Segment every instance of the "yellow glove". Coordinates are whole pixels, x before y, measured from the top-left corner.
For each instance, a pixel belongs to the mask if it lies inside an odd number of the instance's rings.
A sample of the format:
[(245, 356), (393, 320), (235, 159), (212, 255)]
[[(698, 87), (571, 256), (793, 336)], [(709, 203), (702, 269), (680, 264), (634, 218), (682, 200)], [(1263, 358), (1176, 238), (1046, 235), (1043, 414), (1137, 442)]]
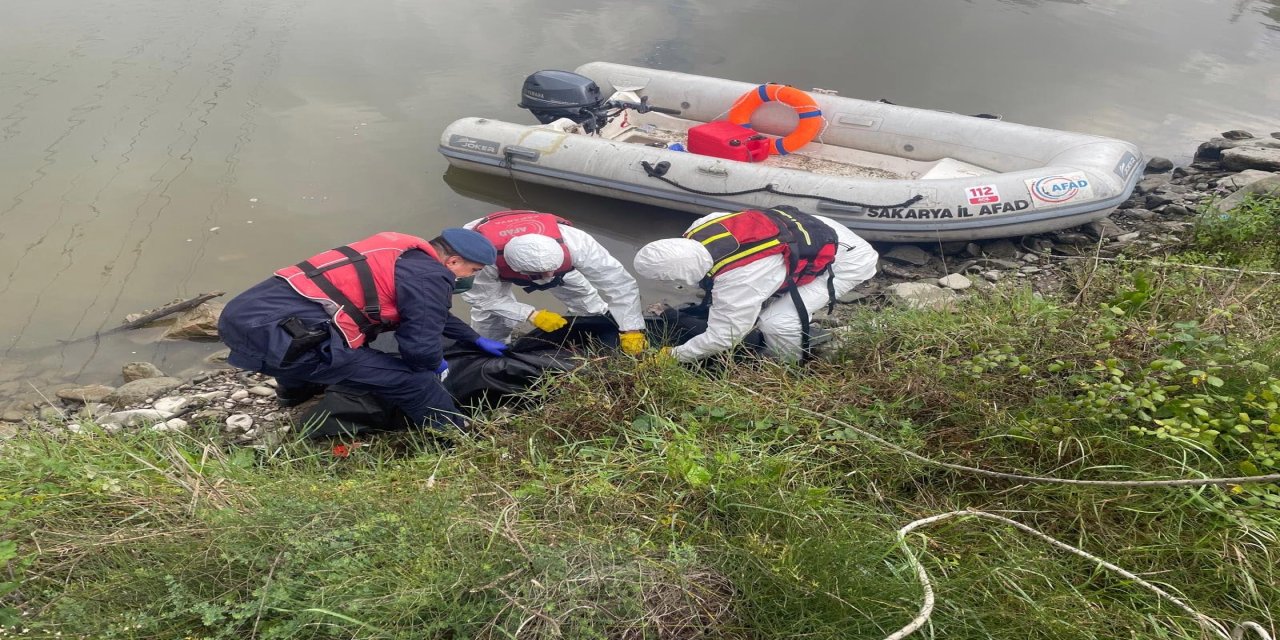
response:
[(659, 367), (664, 367), (676, 362), (671, 347), (664, 346), (654, 353), (641, 360), (642, 366)]
[(624, 332), (620, 334), (620, 346), (622, 351), (627, 354), (632, 356), (637, 355), (644, 351), (648, 346), (648, 342), (644, 332), (636, 330)]
[(546, 332), (553, 332), (562, 328), (567, 324), (567, 320), (559, 314), (545, 310), (536, 310), (529, 318), (530, 322), (537, 328)]

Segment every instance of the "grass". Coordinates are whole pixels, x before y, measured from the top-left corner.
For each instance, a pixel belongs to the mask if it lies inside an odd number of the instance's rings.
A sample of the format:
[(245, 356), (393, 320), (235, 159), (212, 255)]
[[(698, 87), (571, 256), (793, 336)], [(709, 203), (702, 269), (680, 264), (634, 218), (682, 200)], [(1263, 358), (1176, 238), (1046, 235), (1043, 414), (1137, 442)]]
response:
[[(315, 443), (291, 442), (269, 451), (223, 447), (212, 433), (18, 437), (0, 450), (0, 585), (12, 636), (116, 638), (882, 638), (907, 623), (919, 607), (920, 587), (895, 542), (896, 529), (917, 518), (967, 507), (1001, 513), (1132, 570), (1223, 622), (1252, 619), (1275, 631), (1280, 603), (1280, 500), (1275, 486), (1177, 489), (1021, 485), (946, 471), (906, 459), (840, 425), (793, 409), (798, 405), (840, 419), (932, 458), (999, 470), (1077, 478), (1144, 479), (1265, 472), (1276, 414), (1261, 394), (1276, 365), (1280, 288), (1270, 276), (1188, 269), (1168, 262), (1149, 268), (1083, 263), (1059, 295), (1043, 298), (1019, 287), (971, 297), (954, 313), (860, 307), (845, 311), (838, 354), (803, 371), (767, 364), (739, 365), (716, 375), (622, 359), (601, 360), (533, 389), (527, 407), (494, 414), (447, 450), (412, 435), (374, 439), (341, 459)], [(995, 522), (951, 520), (910, 538), (936, 583), (938, 608), (926, 633), (949, 638), (1209, 638), (1189, 616), (1129, 582)], [(1156, 421), (1194, 414), (1195, 407), (1209, 407), (1195, 434), (1155, 434)], [(1205, 435), (1245, 404), (1262, 425)], [(1158, 380), (1163, 400), (1143, 391), (1148, 380)]]

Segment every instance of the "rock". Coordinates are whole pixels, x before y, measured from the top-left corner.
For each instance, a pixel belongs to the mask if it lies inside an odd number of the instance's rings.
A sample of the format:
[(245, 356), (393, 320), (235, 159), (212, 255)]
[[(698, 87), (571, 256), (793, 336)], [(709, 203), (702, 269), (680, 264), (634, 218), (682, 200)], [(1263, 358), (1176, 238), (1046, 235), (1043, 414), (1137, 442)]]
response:
[(182, 384), (182, 380), (170, 377), (155, 377), (135, 380), (120, 386), (112, 393), (102, 400), (117, 407), (143, 402), (146, 398), (160, 396)]
[(1137, 239), (1140, 235), (1140, 232), (1134, 231), (1135, 232), (1126, 233), (1115, 237), (1115, 242), (1130, 242)]
[(1232, 130), (1221, 133), (1221, 135), (1224, 139), (1235, 141), (1254, 138), (1255, 136), (1247, 131), (1239, 130)]
[(1185, 206), (1178, 204), (1169, 204), (1162, 209), (1160, 213), (1169, 216), (1184, 216), (1189, 215), (1189, 211)]
[(40, 409), (37, 415), (39, 420), (44, 422), (57, 423), (63, 422), (66, 417), (63, 411), (55, 407), (46, 406)]
[(172, 340), (214, 340), (218, 338), (217, 325), (222, 306), (210, 303), (204, 303), (179, 315), (172, 325), (165, 331), (161, 338)]
[(146, 424), (151, 424), (164, 421), (169, 415), (153, 409), (136, 409), (111, 413), (99, 420), (99, 424), (105, 427), (111, 425), (131, 427)]
[(1200, 172), (1196, 169), (1187, 167), (1175, 167), (1172, 171), (1172, 177), (1175, 179), (1180, 179)]
[(1154, 210), (1160, 207), (1174, 202), (1174, 199), (1165, 193), (1157, 192), (1148, 194), (1144, 199), (1144, 206), (1150, 210)]
[(266, 386), (254, 386), (247, 390), (249, 394), (261, 397), (275, 397), (275, 390)]
[(247, 414), (240, 413), (232, 415), (226, 418), (226, 431), (231, 432), (244, 432), (249, 430), (253, 424), (253, 418)]
[(968, 277), (962, 274), (956, 273), (938, 279), (938, 285), (954, 290), (962, 290), (970, 288), (973, 283)]
[(226, 391), (219, 390), (204, 393), (194, 394), (192, 398), (201, 400), (206, 402), (224, 398), (228, 395)]
[(190, 425), (184, 420), (180, 418), (173, 418), (166, 421), (165, 424), (170, 430), (186, 430)]
[(1090, 223), (1083, 228), (1097, 238), (1103, 239), (1115, 237), (1125, 232), (1107, 217)]
[(1223, 151), (1221, 156), (1224, 165), (1229, 169), (1236, 170), (1256, 169), (1267, 171), (1280, 171), (1280, 149), (1266, 148), (1239, 147)]
[(239, 389), (232, 393), (228, 398), (233, 401), (238, 401), (247, 398), (249, 395), (249, 391), (244, 389)]
[(1222, 153), (1225, 149), (1235, 148), (1240, 142), (1226, 139), (1227, 138), (1215, 138), (1203, 143), (1198, 147), (1194, 157), (1195, 160), (1220, 160)]
[(943, 255), (950, 256), (960, 255), (964, 253), (969, 243), (964, 241), (950, 241), (946, 242), (942, 242), (940, 246), (940, 250)]
[(1244, 187), (1239, 189), (1226, 198), (1212, 205), (1221, 212), (1227, 212), (1238, 206), (1251, 194), (1275, 194), (1280, 193), (1280, 175), (1274, 175), (1270, 177), (1261, 179), (1251, 183)]
[(278, 387), (278, 381), (274, 378), (269, 378), (265, 380), (264, 384), (274, 389)]
[[(1053, 236), (1056, 242), (1064, 244), (1083, 245), (1090, 245), (1094, 244), (1094, 239), (1083, 233), (1076, 231), (1061, 231), (1053, 233)], [(1124, 210), (1126, 212), (1131, 210)]]
[(952, 290), (942, 288), (930, 283), (910, 282), (897, 284), (886, 289), (893, 301), (898, 304), (902, 304), (910, 308), (937, 310), (950, 310), (954, 308), (956, 297)]
[(1019, 271), (1019, 276), (1024, 274), (1028, 275), (1038, 273), (1043, 270), (1041, 268), (1033, 266), (1022, 267)]
[(1011, 241), (1007, 239), (1000, 239), (983, 244), (982, 251), (984, 255), (999, 259), (1008, 260), (1016, 260), (1020, 252), (1015, 244)]
[(11, 439), (17, 435), (18, 431), (17, 425), (9, 424), (0, 424), (0, 441)]
[(126, 383), (142, 379), (165, 377), (165, 374), (157, 367), (153, 364), (148, 362), (134, 362), (126, 364), (122, 368), (122, 375)]
[(1145, 172), (1150, 173), (1163, 173), (1171, 170), (1174, 166), (1172, 161), (1166, 158), (1160, 157), (1152, 157), (1148, 162), (1145, 169)]
[(87, 419), (96, 420), (106, 416), (111, 412), (111, 405), (104, 403), (93, 403), (85, 406), (81, 408), (80, 415)]
[(856, 291), (850, 291), (845, 294), (837, 298), (837, 302), (844, 304), (854, 303), (870, 297), (867, 294)]
[(884, 259), (891, 260), (903, 264), (907, 264), (915, 266), (925, 266), (933, 259), (933, 255), (914, 245), (898, 245), (880, 257)]
[(8, 410), (0, 414), (0, 420), (7, 422), (20, 423), (25, 421), (27, 416), (24, 412), (13, 410)]
[(1275, 176), (1277, 173), (1252, 169), (1248, 169), (1223, 178), (1219, 183), (1220, 186), (1231, 189), (1238, 189), (1263, 179)]
[(116, 390), (112, 387), (101, 385), (89, 385), (82, 387), (76, 387), (58, 390), (55, 395), (64, 400), (84, 404), (92, 404), (102, 402), (103, 399)]
[(1073, 244), (1055, 244), (1053, 248), (1054, 252), (1062, 255), (1071, 256), (1079, 256), (1084, 254), (1085, 250), (1081, 246)]
[(1147, 194), (1162, 188), (1170, 184), (1172, 178), (1168, 175), (1160, 174), (1156, 174), (1146, 176), (1135, 185), (1135, 194)]
[(1038, 263), (1040, 260), (1040, 256), (1034, 253), (1025, 253), (1020, 258), (1023, 262), (1030, 263)]
[(171, 415), (180, 412), (192, 403), (192, 399), (184, 396), (168, 396), (158, 400), (153, 404), (154, 409), (167, 413)]
[(971, 242), (966, 245), (965, 251), (965, 255), (972, 257), (981, 257), (982, 253), (981, 247), (978, 243)]
[(227, 365), (227, 360), (230, 354), (230, 349), (224, 349), (213, 353), (205, 357), (204, 361), (209, 364), (218, 365)]
[(987, 271), (982, 273), (983, 278), (987, 281), (994, 283), (999, 281), (1002, 276), (1001, 272), (997, 271)]

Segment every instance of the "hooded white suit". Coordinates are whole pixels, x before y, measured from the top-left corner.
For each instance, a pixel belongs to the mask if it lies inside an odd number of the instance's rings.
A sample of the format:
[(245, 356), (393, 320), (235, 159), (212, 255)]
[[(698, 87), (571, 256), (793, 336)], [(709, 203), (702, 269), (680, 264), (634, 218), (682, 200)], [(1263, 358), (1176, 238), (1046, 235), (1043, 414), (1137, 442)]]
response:
[[(683, 362), (691, 362), (731, 349), (756, 325), (761, 330), (769, 355), (781, 360), (794, 361), (801, 357), (802, 326), (791, 296), (785, 295), (770, 299), (784, 283), (787, 270), (781, 255), (772, 255), (715, 275), (707, 331), (672, 349), (672, 356)], [(700, 243), (683, 237), (650, 242), (637, 253), (634, 264), (637, 273), (643, 277), (695, 288), (712, 267), (712, 257)], [(831, 268), (835, 293), (838, 298), (874, 275), (879, 255), (869, 244), (843, 225), (824, 217), (814, 216), (836, 231), (840, 245)], [(829, 297), (827, 275), (822, 275), (797, 289), (811, 317), (827, 307)], [(689, 228), (694, 228), (726, 213), (718, 212), (699, 218)]]
[[(560, 232), (574, 269), (563, 275), (563, 284), (549, 290), (574, 315), (600, 315), (611, 312), (621, 331), (644, 330), (638, 286), (633, 276), (601, 245), (590, 234), (570, 226), (559, 225)], [(471, 307), (472, 326), (483, 337), (505, 341), (514, 329), (526, 321), (537, 308), (520, 302), (515, 297), (515, 285), (499, 280), (496, 266), (490, 265), (475, 275), (473, 287), (461, 296)], [(558, 266), (564, 257), (558, 246), (552, 256), (518, 256), (507, 253), (507, 261), (512, 262), (523, 257), (535, 262), (543, 258)], [(484, 218), (463, 225), (468, 229), (474, 229)]]

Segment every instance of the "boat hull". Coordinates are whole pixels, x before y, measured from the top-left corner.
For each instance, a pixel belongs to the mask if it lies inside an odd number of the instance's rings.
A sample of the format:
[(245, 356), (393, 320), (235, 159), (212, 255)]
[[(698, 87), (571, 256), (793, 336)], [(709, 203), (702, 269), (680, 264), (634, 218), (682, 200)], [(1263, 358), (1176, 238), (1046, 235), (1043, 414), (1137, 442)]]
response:
[[(785, 204), (837, 219), (867, 239), (890, 242), (960, 241), (1034, 234), (1077, 226), (1106, 216), (1126, 199), (1141, 174), (1142, 155), (1134, 145), (1117, 140), (953, 114), (819, 94), (814, 96), (829, 123), (815, 147), (818, 153), (857, 149), (887, 171), (868, 170), (897, 177), (822, 174), (766, 163), (737, 162), (573, 132), (553, 125), (524, 125), (483, 118), (462, 118), (443, 131), (439, 151), (456, 167), (545, 185), (702, 214)], [(649, 97), (651, 104), (681, 108), (685, 124), (716, 120), (732, 101), (755, 84), (605, 63), (591, 63), (577, 69), (609, 92), (622, 91)], [(784, 112), (762, 110), (752, 126), (766, 133), (786, 133), (794, 121)]]

